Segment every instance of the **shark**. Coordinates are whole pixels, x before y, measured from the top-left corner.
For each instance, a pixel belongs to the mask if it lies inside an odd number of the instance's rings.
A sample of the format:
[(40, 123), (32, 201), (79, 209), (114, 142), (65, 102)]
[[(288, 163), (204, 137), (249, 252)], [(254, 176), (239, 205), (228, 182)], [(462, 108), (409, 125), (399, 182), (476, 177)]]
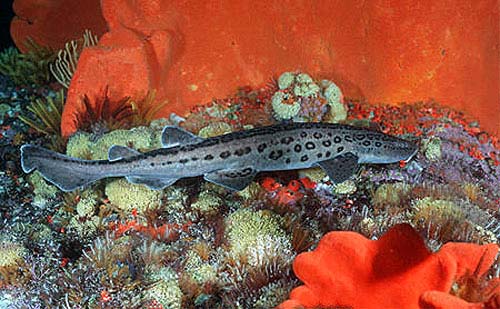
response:
[(171, 185), (181, 178), (201, 176), (207, 181), (235, 191), (242, 190), (252, 182), (257, 173), (267, 171), (292, 170), (319, 167), (324, 170), (333, 183), (340, 183), (348, 179), (357, 172), (360, 164), (387, 164), (403, 161), (407, 162), (417, 153), (418, 147), (415, 143), (370, 129), (340, 124), (322, 123), (283, 123), (275, 125), (234, 132), (209, 138), (203, 138), (177, 126), (165, 126), (161, 136), (162, 148), (143, 153), (125, 146), (114, 145), (109, 148), (107, 160), (86, 160), (72, 157), (34, 145), (26, 144), (21, 147), (21, 165), (24, 172), (29, 173), (36, 169), (48, 181), (64, 191), (72, 191), (87, 186), (100, 179), (111, 177), (125, 177), (131, 183), (144, 185), (152, 189), (159, 190)]

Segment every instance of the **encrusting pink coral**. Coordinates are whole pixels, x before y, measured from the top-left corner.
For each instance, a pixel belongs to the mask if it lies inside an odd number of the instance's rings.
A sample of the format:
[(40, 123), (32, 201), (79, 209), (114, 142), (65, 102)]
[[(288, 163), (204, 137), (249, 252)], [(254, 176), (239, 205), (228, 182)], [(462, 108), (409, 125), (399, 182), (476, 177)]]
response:
[[(448, 294), (455, 282), (466, 273), (474, 273), (481, 276), (489, 269), (495, 258), (499, 248), (495, 243), (481, 246), (472, 244), (454, 243), (445, 244), (438, 253), (432, 253), (425, 245), (423, 240), (409, 224), (399, 224), (392, 228), (378, 240), (370, 240), (355, 232), (330, 232), (323, 237), (315, 251), (299, 254), (293, 264), (294, 272), (304, 285), (293, 289), (288, 300), (277, 307), (281, 309), (298, 308), (327, 308), (338, 307), (363, 308), (445, 308), (431, 305), (441, 303), (475, 305)], [(432, 300), (437, 294), (438, 300)]]

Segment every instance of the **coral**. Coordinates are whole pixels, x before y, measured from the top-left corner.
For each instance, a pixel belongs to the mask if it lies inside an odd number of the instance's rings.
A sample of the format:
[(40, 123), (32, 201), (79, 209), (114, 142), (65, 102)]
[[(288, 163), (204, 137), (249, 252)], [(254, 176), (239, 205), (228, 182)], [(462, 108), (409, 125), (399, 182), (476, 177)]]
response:
[(290, 87), (295, 80), (295, 74), (291, 72), (283, 72), (279, 77), (277, 83), (278, 81), (278, 88), (281, 90), (283, 90)]
[(96, 235), (98, 227), (101, 226), (101, 219), (97, 216), (80, 217), (74, 216), (70, 220), (67, 226), (68, 232), (77, 234), (79, 237), (84, 238)]
[(198, 135), (201, 137), (205, 138), (212, 137), (229, 133), (233, 131), (230, 125), (224, 122), (214, 122), (216, 123), (211, 123), (204, 127), (199, 130)]
[(0, 246), (0, 268), (3, 269), (11, 267), (15, 267), (23, 262), (24, 256), (26, 255), (27, 251), (22, 245), (14, 242), (5, 241), (3, 240)]
[(218, 210), (222, 203), (222, 199), (211, 191), (202, 191), (199, 195), (197, 201), (191, 204), (191, 209), (199, 212), (205, 215), (215, 214)]
[(66, 154), (72, 157), (74, 157), (88, 160), (93, 158), (93, 141), (90, 141), (93, 139), (93, 135), (89, 133), (83, 132), (77, 132), (69, 138), (66, 147)]
[(21, 86), (41, 85), (50, 81), (49, 63), (55, 58), (54, 52), (49, 48), (43, 47), (30, 40), (26, 41), (27, 53), (22, 54), (16, 49), (11, 47), (7, 49), (0, 54), (0, 73), (4, 75), (9, 76), (16, 85)]
[(295, 83), (293, 89), (293, 94), (298, 97), (314, 97), (318, 95), (320, 90), (320, 88), (313, 80), (308, 74), (302, 73), (300, 73), (295, 76)]
[(82, 106), (83, 112), (79, 113), (75, 122), (78, 126), (77, 129), (89, 132), (101, 133), (102, 131), (106, 132), (110, 130), (125, 129), (132, 127), (133, 120), (136, 113), (133, 108), (130, 97), (125, 97), (121, 98), (115, 102), (112, 102), (109, 97), (109, 88), (105, 87), (93, 100), (85, 94), (82, 100)]
[(108, 150), (113, 145), (118, 145), (130, 147), (142, 151), (152, 150), (161, 147), (161, 140), (155, 130), (145, 127), (137, 127), (129, 130), (115, 130), (103, 135), (98, 135), (86, 133), (77, 133), (68, 140), (67, 149), (67, 153), (68, 155), (82, 158), (98, 160), (108, 159)]
[(174, 186), (170, 186), (164, 189), (164, 195), (165, 199), (163, 208), (166, 213), (170, 215), (171, 218), (175, 218), (175, 222), (185, 222), (186, 207), (185, 206), (190, 196), (185, 188)]
[(42, 133), (50, 138), (52, 150), (61, 151), (64, 149), (65, 142), (62, 137), (60, 128), (62, 111), (64, 103), (65, 95), (63, 89), (55, 95), (55, 99), (48, 95), (45, 99), (38, 98), (31, 102), (26, 108), (30, 113), (34, 115), (34, 119), (23, 115), (19, 115), (19, 119), (37, 131)]
[(106, 185), (105, 193), (111, 203), (127, 213), (129, 213), (134, 209), (136, 209), (138, 213), (142, 214), (148, 210), (155, 209), (160, 207), (162, 191), (154, 190), (149, 189), (143, 185), (133, 184), (124, 179), (118, 179), (110, 182)]
[(400, 208), (404, 206), (403, 202), (407, 200), (410, 193), (412, 187), (410, 185), (403, 182), (398, 182), (394, 183), (385, 183), (380, 185), (375, 191), (372, 197), (372, 202), (375, 207), (382, 209), (386, 209), (392, 207)]
[(73, 75), (76, 70), (76, 67), (80, 54), (84, 48), (97, 45), (98, 38), (90, 30), (86, 29), (83, 35), (83, 38), (76, 40), (72, 40), (66, 43), (65, 44), (63, 49), (59, 50), (57, 54), (57, 58), (54, 63), (49, 63), (49, 68), (51, 72), (54, 77), (60, 84), (68, 89)]
[(277, 306), (286, 299), (290, 291), (289, 285), (282, 280), (273, 282), (268, 285), (264, 287), (259, 291), (260, 295), (253, 305), (256, 308), (273, 308)]
[(23, 274), (19, 269), (20, 267), (25, 265), (24, 259), (28, 252), (25, 247), (20, 244), (15, 242), (9, 241), (2, 234), (2, 238), (0, 244), (0, 286), (7, 285), (17, 285), (22, 278)]
[(140, 151), (146, 151), (157, 148), (160, 148), (160, 140), (153, 140), (153, 131), (145, 127), (139, 127), (129, 130), (116, 130), (104, 135), (95, 141), (92, 152), (93, 154), (92, 159), (108, 159), (108, 150), (113, 145), (118, 145), (130, 147)]
[(347, 109), (343, 102), (342, 94), (337, 86), (332, 82), (327, 80), (323, 80), (316, 83), (308, 74), (285, 72), (278, 79), (278, 89), (271, 98), (271, 105), (276, 119), (281, 120), (292, 119), (299, 122), (308, 121), (323, 121), (338, 122), (346, 119), (347, 113)]
[(290, 238), (280, 226), (280, 219), (274, 214), (270, 212), (261, 210), (257, 211), (252, 211), (248, 209), (240, 209), (229, 215), (226, 220), (227, 224), (226, 233), (230, 246), (230, 252), (235, 256), (248, 256), (250, 265), (256, 265), (261, 262), (261, 256), (269, 250), (269, 246), (276, 245), (273, 249), (282, 254), (287, 255), (287, 251), (291, 249)]
[(308, 178), (312, 181), (316, 183), (320, 182), (328, 176), (326, 174), (321, 168), (317, 167), (316, 168), (312, 168), (299, 170), (299, 173), (300, 177), (306, 177)]
[(182, 308), (182, 299), (183, 295), (178, 282), (178, 277), (174, 270), (170, 268), (163, 267), (159, 269), (150, 269), (145, 272), (149, 280), (156, 281), (152, 286), (144, 291), (143, 294), (144, 299), (149, 300), (154, 300), (161, 304), (164, 309), (178, 309)]
[(426, 158), (431, 161), (436, 161), (440, 159), (442, 155), (441, 150), (441, 140), (438, 138), (434, 137), (432, 138), (426, 139), (422, 141), (422, 151), (423, 151)]
[(91, 189), (87, 189), (78, 196), (78, 201), (76, 205), (76, 215), (72, 217), (69, 222), (67, 227), (69, 232), (74, 232), (81, 237), (86, 237), (95, 235), (97, 231), (98, 227), (102, 225), (101, 220), (99, 216), (94, 215), (98, 206), (100, 199), (99, 193)]
[(33, 186), (34, 190), (34, 197), (33, 204), (41, 208), (44, 208), (51, 205), (51, 201), (57, 197), (58, 189), (53, 185), (46, 182), (43, 178), (38, 172), (35, 172), (29, 176), (29, 180)]
[(419, 229), (428, 231), (428, 235), (429, 235), (444, 242), (454, 240), (460, 240), (457, 234), (459, 230), (465, 230), (468, 224), (465, 220), (465, 215), (462, 209), (457, 205), (451, 201), (445, 200), (434, 199), (430, 197), (426, 197), (415, 201), (412, 210), (413, 215), (412, 220), (419, 228)]
[(78, 202), (76, 206), (76, 210), (77, 214), (81, 217), (85, 217), (93, 215), (95, 211), (98, 204), (99, 199), (99, 195), (95, 191), (91, 190), (87, 190), (82, 193)]
[(354, 181), (350, 180), (346, 180), (346, 181), (334, 185), (333, 188), (333, 193), (337, 194), (338, 195), (346, 195), (353, 194), (357, 189), (356, 184)]
[(133, 112), (133, 116), (130, 125), (131, 127), (140, 126), (149, 126), (153, 121), (157, 120), (157, 113), (169, 102), (165, 100), (163, 101), (156, 101), (156, 90), (149, 90), (146, 94), (142, 99), (138, 100), (131, 100), (130, 103)]
[(187, 254), (186, 261), (184, 266), (184, 270), (197, 284), (202, 285), (208, 282), (215, 282), (217, 275), (217, 271), (215, 267), (207, 263), (207, 261), (204, 261), (197, 252), (193, 251), (189, 251)]
[(330, 114), (328, 118), (328, 122), (337, 123), (343, 121), (347, 118), (347, 109), (343, 102), (343, 97), (342, 93), (340, 89), (337, 85), (332, 82), (328, 80), (322, 80), (321, 84), (324, 90), (322, 92), (328, 103), (330, 110)]
[(464, 241), (482, 244), (493, 243), (497, 242), (496, 236), (490, 231), (484, 228), (491, 219), (490, 216), (475, 205), (464, 201), (458, 202), (430, 197), (426, 197), (412, 201), (413, 206), (408, 218), (414, 223), (416, 228), (420, 231), (425, 231), (428, 237), (441, 242), (454, 241)]
[(494, 244), (481, 246), (471, 244), (453, 243), (446, 244), (438, 253), (432, 254), (425, 246), (419, 235), (408, 224), (400, 224), (393, 227), (377, 241), (371, 241), (356, 233), (350, 232), (330, 232), (324, 236), (314, 251), (300, 254), (295, 260), (293, 265), (295, 274), (306, 284), (292, 290), (289, 300), (281, 304), (278, 308), (293, 308), (302, 307), (306, 308), (343, 306), (369, 308), (395, 307), (400, 308), (419, 308), (419, 300), (426, 291), (448, 292), (455, 282), (461, 278), (468, 272), (475, 272), (481, 277), (491, 266), (498, 251), (498, 246)]
[(272, 100), (272, 106), (275, 117), (279, 120), (287, 120), (292, 118), (296, 116), (299, 112), (301, 107), (299, 102), (295, 101), (290, 97), (291, 95), (285, 92), (279, 91), (273, 95)]

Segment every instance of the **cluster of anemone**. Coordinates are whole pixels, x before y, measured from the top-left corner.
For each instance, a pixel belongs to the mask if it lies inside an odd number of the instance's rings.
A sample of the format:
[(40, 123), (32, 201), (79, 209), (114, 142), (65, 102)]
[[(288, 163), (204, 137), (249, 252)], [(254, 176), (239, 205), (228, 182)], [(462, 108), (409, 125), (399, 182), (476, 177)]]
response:
[(340, 88), (329, 80), (314, 81), (308, 74), (300, 73), (285, 72), (277, 79), (278, 89), (271, 97), (271, 104), (274, 116), (278, 120), (290, 120), (301, 122), (317, 122), (321, 121), (338, 122), (344, 120), (347, 115), (347, 111), (343, 101), (343, 97)]

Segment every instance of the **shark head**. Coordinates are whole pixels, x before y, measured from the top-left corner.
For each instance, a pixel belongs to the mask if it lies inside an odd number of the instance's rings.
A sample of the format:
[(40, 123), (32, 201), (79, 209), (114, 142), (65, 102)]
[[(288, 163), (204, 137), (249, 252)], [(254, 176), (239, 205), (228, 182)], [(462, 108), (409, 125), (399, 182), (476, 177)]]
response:
[(358, 145), (356, 148), (359, 159), (359, 163), (371, 163), (380, 164), (393, 163), (401, 161), (407, 162), (418, 152), (418, 147), (415, 143), (392, 136), (381, 133), (376, 133), (371, 136), (378, 137), (369, 143)]

